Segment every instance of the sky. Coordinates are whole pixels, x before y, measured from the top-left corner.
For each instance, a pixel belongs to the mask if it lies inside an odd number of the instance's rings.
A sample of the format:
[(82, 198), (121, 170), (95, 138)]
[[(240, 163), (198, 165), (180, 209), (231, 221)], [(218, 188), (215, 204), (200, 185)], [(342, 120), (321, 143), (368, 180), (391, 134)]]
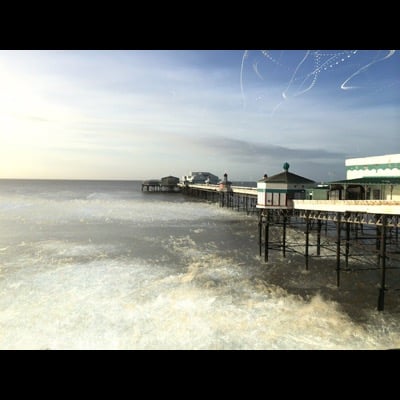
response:
[(225, 172), (231, 181), (257, 181), (266, 173), (270, 176), (282, 172), (285, 161), (289, 163), (291, 172), (319, 182), (327, 182), (345, 178), (345, 159), (400, 153), (400, 52), (393, 50), (0, 50), (0, 178), (45, 179), (93, 179), (138, 180), (187, 175), (192, 171), (208, 171), (222, 178)]

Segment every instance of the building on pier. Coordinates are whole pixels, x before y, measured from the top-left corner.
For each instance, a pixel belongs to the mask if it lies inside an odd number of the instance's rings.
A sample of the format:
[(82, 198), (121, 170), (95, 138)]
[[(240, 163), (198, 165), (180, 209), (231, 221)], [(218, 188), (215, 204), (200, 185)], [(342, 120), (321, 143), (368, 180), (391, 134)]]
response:
[(400, 154), (392, 154), (388, 155), (376, 156), (369, 157), (345, 159), (346, 173), (346, 178), (350, 180), (351, 179), (370, 177), (400, 177)]
[(142, 182), (142, 186), (141, 190), (144, 191), (160, 191), (161, 189), (161, 180), (157, 179), (150, 179)]
[(314, 187), (306, 189), (306, 194), (305, 199), (308, 200), (328, 200), (329, 198), (330, 189), (330, 185), (326, 184), (319, 184), (315, 187)]
[(170, 176), (165, 177), (161, 178), (161, 185), (164, 186), (176, 186), (179, 182), (180, 181), (178, 177)]
[(181, 178), (181, 182), (183, 183), (194, 184), (202, 184), (206, 183), (211, 184), (216, 184), (220, 181), (219, 177), (209, 172), (190, 172), (189, 175), (186, 175)]
[(168, 176), (160, 179), (152, 179), (143, 181), (142, 186), (142, 191), (153, 192), (180, 192), (181, 190), (179, 183), (179, 178), (172, 176)]
[(333, 182), (330, 183), (329, 199), (334, 200), (400, 200), (400, 154), (390, 154), (390, 155), (345, 159), (346, 171), (346, 179)]
[(293, 199), (306, 199), (306, 189), (312, 188), (316, 186), (315, 181), (309, 179), (289, 172), (289, 165), (287, 162), (283, 165), (284, 171), (271, 177), (264, 175), (264, 178), (257, 182), (257, 208), (276, 208), (289, 209), (293, 208)]

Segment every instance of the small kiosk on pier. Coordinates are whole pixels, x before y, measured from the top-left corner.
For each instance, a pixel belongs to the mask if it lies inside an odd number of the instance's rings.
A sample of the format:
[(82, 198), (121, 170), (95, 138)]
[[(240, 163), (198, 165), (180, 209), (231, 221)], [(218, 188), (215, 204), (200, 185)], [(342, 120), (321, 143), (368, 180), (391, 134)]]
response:
[(286, 161), (283, 166), (284, 171), (271, 177), (264, 175), (264, 178), (257, 182), (257, 208), (274, 208), (289, 209), (293, 208), (293, 199), (306, 199), (306, 189), (308, 189), (316, 186), (315, 182), (311, 180), (289, 172), (289, 165)]

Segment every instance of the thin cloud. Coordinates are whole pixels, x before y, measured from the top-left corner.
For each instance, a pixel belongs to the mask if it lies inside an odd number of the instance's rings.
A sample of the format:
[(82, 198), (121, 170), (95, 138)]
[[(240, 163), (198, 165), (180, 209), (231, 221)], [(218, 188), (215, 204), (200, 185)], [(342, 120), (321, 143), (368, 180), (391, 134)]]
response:
[(316, 160), (339, 159), (343, 159), (344, 153), (329, 151), (323, 148), (311, 149), (299, 149), (281, 146), (276, 146), (258, 142), (253, 142), (249, 141), (226, 138), (205, 137), (191, 140), (194, 144), (210, 150), (212, 146), (212, 151), (239, 161), (247, 162), (250, 160), (258, 161), (272, 158), (275, 159), (287, 158), (299, 160), (308, 160), (312, 159)]
[[(319, 53), (296, 69), (302, 59), (294, 60), (290, 51), (266, 51), (250, 52), (240, 75), (243, 51), (32, 51), (0, 52), (0, 150), (3, 166), (0, 176), (9, 176), (9, 171), (21, 171), (14, 176), (30, 173), (32, 177), (41, 177), (46, 168), (53, 177), (63, 177), (70, 160), (81, 168), (74, 168), (74, 177), (94, 175), (96, 179), (124, 172), (130, 178), (171, 174), (182, 175), (191, 170), (204, 169), (220, 174), (226, 169), (242, 180), (259, 178), (265, 170), (279, 171), (283, 162), (288, 161), (299, 174), (317, 173), (325, 177), (343, 173), (345, 157), (385, 154), (400, 150), (398, 136), (400, 124), (398, 84), (400, 80), (398, 52), (388, 59), (370, 66), (354, 78), (368, 84), (366, 71), (374, 83), (361, 90), (340, 90), (337, 73), (352, 73), (346, 68), (355, 66), (356, 57), (333, 59), (326, 71), (328, 52)], [(281, 95), (291, 81), (286, 100)], [(29, 162), (40, 158), (41, 169), (37, 169), (37, 162)], [(282, 101), (282, 105), (272, 113), (275, 106)], [(384, 67), (385, 74), (377, 74)], [(314, 69), (312, 59), (318, 63)]]

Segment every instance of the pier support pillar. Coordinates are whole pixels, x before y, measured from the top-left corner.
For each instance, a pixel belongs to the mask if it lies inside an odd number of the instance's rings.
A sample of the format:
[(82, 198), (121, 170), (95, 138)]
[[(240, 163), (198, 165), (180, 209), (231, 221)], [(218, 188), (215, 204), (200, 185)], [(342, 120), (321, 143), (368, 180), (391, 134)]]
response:
[(287, 217), (287, 213), (285, 212), (283, 216), (283, 227), (282, 244), (282, 249), (283, 257), (286, 257), (286, 233)]
[(258, 229), (259, 253), (260, 258), (262, 254), (262, 225), (263, 215), (262, 211), (259, 212), (258, 225)]
[(306, 224), (305, 229), (305, 258), (306, 270), (308, 270), (309, 264), (309, 236), (310, 226), (309, 211), (306, 211), (306, 215), (305, 220)]
[(322, 223), (321, 219), (318, 219), (317, 222), (317, 255), (320, 256), (321, 238), (321, 233)]
[(337, 214), (337, 224), (336, 253), (336, 265), (337, 283), (337, 287), (341, 286), (340, 285), (340, 257), (341, 237), (341, 214), (339, 211)]
[(264, 243), (265, 241), (264, 254), (264, 261), (267, 262), (268, 262), (269, 250), (269, 210), (266, 210), (265, 221), (265, 236)]
[(348, 221), (350, 215), (348, 214), (350, 213), (345, 213), (344, 217), (345, 219), (345, 228), (346, 236), (345, 255), (345, 265), (346, 269), (348, 269), (348, 265), (350, 249), (350, 224)]
[(382, 216), (382, 222), (380, 242), (380, 258), (381, 278), (381, 282), (379, 291), (378, 304), (378, 311), (384, 311), (384, 301), (386, 286), (386, 216)]

